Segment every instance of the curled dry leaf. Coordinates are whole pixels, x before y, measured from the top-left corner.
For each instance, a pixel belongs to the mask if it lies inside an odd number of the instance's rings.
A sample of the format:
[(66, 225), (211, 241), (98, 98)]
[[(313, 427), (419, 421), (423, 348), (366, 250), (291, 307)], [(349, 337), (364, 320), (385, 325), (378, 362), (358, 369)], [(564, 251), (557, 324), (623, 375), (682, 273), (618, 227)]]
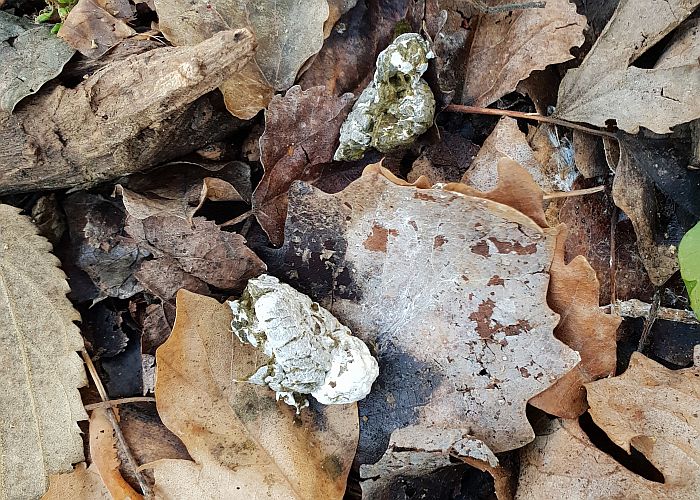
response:
[(586, 394), (584, 384), (597, 379), (613, 375), (616, 367), (616, 333), (621, 321), (621, 317), (605, 314), (599, 307), (599, 283), (594, 270), (583, 256), (578, 256), (566, 265), (564, 260), (566, 233), (558, 238), (551, 269), (548, 296), (548, 302), (551, 308), (560, 315), (560, 321), (554, 332), (556, 337), (581, 355), (582, 362), (547, 389), (530, 400), (530, 404), (548, 413), (565, 418), (576, 418), (587, 410)]
[[(477, 22), (468, 58), (461, 98), (462, 103), (478, 106), (486, 106), (514, 90), (519, 82), (529, 76), (533, 71), (544, 69), (547, 65), (559, 63), (573, 59), (570, 49), (583, 43), (584, 39), (583, 31), (586, 27), (586, 18), (576, 13), (576, 5), (568, 0), (548, 0), (544, 8), (523, 9), (481, 16)], [(494, 3), (508, 3), (509, 0)]]
[(0, 495), (5, 498), (33, 498), (42, 496), (49, 487), (49, 475), (73, 470), (71, 465), (84, 459), (81, 432), (76, 421), (87, 419), (78, 389), (87, 383), (81, 360), (75, 351), (84, 349), (78, 327), (73, 323), (81, 318), (66, 297), (69, 287), (47, 240), (39, 235), (27, 217), (19, 215), (19, 209), (6, 205), (0, 205), (0, 219), (2, 223), (0, 234), (0, 368), (4, 387), (0, 392), (0, 439), (3, 449), (0, 464)]
[(594, 446), (575, 421), (553, 421), (545, 434), (539, 437), (521, 452), (521, 470), (517, 496), (524, 499), (581, 498), (603, 499), (614, 498), (695, 499), (700, 493), (700, 423), (697, 417), (700, 404), (700, 372), (697, 365), (687, 369), (672, 371), (638, 353), (633, 353), (627, 372), (620, 376), (586, 384), (591, 415), (597, 425), (605, 431), (613, 442), (628, 452), (633, 447), (644, 455), (663, 475), (663, 482), (655, 482), (638, 475), (622, 466), (609, 455)]
[[(621, 0), (611, 19), (579, 68), (569, 70), (560, 85), (556, 115), (567, 120), (583, 122), (605, 127), (609, 120), (614, 120), (619, 128), (629, 133), (638, 133), (640, 125), (661, 134), (670, 132), (671, 127), (700, 117), (700, 102), (697, 98), (700, 88), (700, 67), (692, 50), (670, 50), (660, 57), (653, 69), (633, 66), (634, 61), (668, 34), (693, 12), (700, 0)], [(686, 44), (683, 39), (677, 43)]]
[[(290, 190), (285, 244), (278, 254), (278, 271), (326, 307), (364, 341), (376, 346), (380, 365), (380, 376), (368, 398), (360, 402), (361, 432), (358, 462), (375, 463), (386, 449), (391, 431), (411, 425), (432, 431), (436, 436), (469, 434), (484, 442), (494, 453), (520, 447), (535, 437), (525, 415), (526, 402), (574, 367), (580, 356), (552, 336), (558, 317), (545, 303), (557, 229), (544, 227), (540, 190), (529, 194), (529, 210), (543, 226), (516, 209), (485, 197), (511, 202), (535, 184), (519, 165), (504, 159), (502, 184), (492, 193), (457, 194), (454, 184), (442, 189), (422, 189), (397, 180), (376, 164), (367, 168), (362, 177), (336, 195), (323, 194), (304, 183), (295, 183)], [(519, 188), (508, 193), (508, 184)]]
[(136, 31), (127, 24), (124, 19), (114, 15), (94, 0), (79, 0), (77, 4), (73, 7), (61, 27), (58, 36), (69, 45), (87, 57), (95, 59), (100, 57), (122, 40), (135, 35)]
[(136, 500), (143, 499), (143, 496), (137, 493), (122, 476), (119, 469), (120, 461), (117, 455), (116, 442), (114, 435), (114, 430), (106, 415), (106, 411), (113, 411), (102, 408), (95, 408), (90, 415), (89, 435), (90, 449), (90, 457), (113, 500)]
[(253, 373), (259, 364), (257, 349), (238, 341), (230, 331), (232, 315), (229, 305), (185, 291), (179, 291), (177, 299), (177, 319), (170, 339), (157, 350), (157, 374), (156, 395), (158, 411), (165, 425), (183, 441), (194, 461), (180, 460), (161, 460), (151, 464), (155, 475), (157, 493), (166, 498), (285, 498), (303, 500), (310, 498), (342, 499), (355, 450), (358, 430), (356, 405), (315, 406), (296, 417), (294, 409), (276, 400), (273, 393), (266, 388), (237, 381)]
[(352, 94), (345, 94), (339, 97), (331, 96), (324, 87), (316, 87), (303, 91), (300, 86), (294, 86), (283, 96), (275, 96), (265, 114), (265, 131), (260, 140), (261, 159), (265, 172), (253, 196), (253, 209), (259, 222), (275, 246), (282, 243), (284, 232), (284, 224), (287, 211), (287, 191), (295, 180), (313, 181), (317, 179), (326, 163), (330, 163), (337, 145), (340, 128), (348, 113), (353, 99)]

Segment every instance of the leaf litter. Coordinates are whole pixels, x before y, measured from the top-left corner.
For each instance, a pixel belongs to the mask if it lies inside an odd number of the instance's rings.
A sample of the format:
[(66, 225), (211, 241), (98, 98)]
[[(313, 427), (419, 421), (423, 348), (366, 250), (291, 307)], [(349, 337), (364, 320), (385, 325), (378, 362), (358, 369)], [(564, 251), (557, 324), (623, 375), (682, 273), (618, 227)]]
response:
[[(380, 0), (149, 2), (81, 0), (65, 21), (61, 33), (80, 53), (29, 83), (36, 95), (27, 95), (24, 83), (10, 79), (13, 114), (1, 110), (0, 188), (3, 202), (22, 208), (53, 243), (67, 273), (97, 385), (81, 392), (92, 415), (85, 441), (91, 448), (90, 466), (76, 453), (62, 454), (62, 475), (31, 476), (37, 494), (52, 498), (139, 498), (139, 484), (152, 486), (157, 497), (412, 498), (417, 496), (525, 498), (591, 496), (581, 482), (596, 485), (597, 496), (697, 497), (692, 448), (682, 447), (671, 427), (693, 441), (692, 389), (696, 368), (688, 368), (694, 336), (692, 231), (678, 250), (681, 236), (697, 222), (696, 127), (697, 109), (687, 97), (697, 93), (697, 1), (648, 2), (642, 12), (631, 2), (577, 5), (565, 0), (529, 3)], [(361, 160), (332, 159), (363, 101), (357, 97), (371, 83), (379, 53), (408, 39), (423, 40), (427, 57), (409, 86), (392, 72), (385, 83), (401, 104), (419, 85), (434, 96), (435, 113), (407, 140), (374, 151)], [(18, 3), (0, 13), (3, 44), (21, 77), (36, 68), (19, 55), (24, 34), (38, 29), (16, 16), (36, 14)], [(376, 119), (374, 134), (388, 134), (413, 111), (400, 108)], [(450, 101), (489, 107), (504, 119), (457, 113)], [(326, 406), (318, 402), (348, 401), (345, 380), (364, 379), (357, 404)], [(117, 428), (105, 419), (106, 397), (120, 398)], [(35, 337), (46, 335), (41, 314), (23, 313)], [(0, 224), (0, 238), (9, 238), (16, 217), (30, 224), (13, 210)], [(268, 291), (254, 300), (250, 290), (267, 279), (285, 293)], [(351, 346), (360, 343), (365, 368), (356, 372)], [(12, 276), (9, 290), (38, 272), (25, 266), (22, 279)], [(281, 311), (293, 328), (272, 327)], [(280, 346), (300, 324), (310, 328)], [(0, 484), (25, 484), (11, 473)], [(623, 321), (608, 310), (641, 316)], [(55, 411), (51, 421), (63, 422), (69, 413)], [(676, 271), (679, 259), (690, 296)], [(226, 302), (239, 305), (232, 330), (232, 310)], [(663, 368), (636, 350), (677, 370)]]

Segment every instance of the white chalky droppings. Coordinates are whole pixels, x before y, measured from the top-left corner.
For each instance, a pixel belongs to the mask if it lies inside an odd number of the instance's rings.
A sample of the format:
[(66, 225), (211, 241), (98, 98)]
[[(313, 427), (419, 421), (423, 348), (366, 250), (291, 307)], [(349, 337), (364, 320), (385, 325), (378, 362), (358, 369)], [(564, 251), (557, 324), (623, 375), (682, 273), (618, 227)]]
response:
[(302, 395), (310, 394), (322, 404), (343, 404), (357, 401), (367, 396), (379, 372), (377, 362), (362, 341), (356, 337), (328, 311), (303, 294), (272, 276), (264, 275), (250, 280), (240, 300), (228, 301), (233, 313), (232, 328), (235, 335), (243, 342), (258, 348), (269, 358), (269, 363), (258, 368), (246, 381), (262, 385), (266, 385), (275, 391), (278, 397), (299, 410), (309, 404)]

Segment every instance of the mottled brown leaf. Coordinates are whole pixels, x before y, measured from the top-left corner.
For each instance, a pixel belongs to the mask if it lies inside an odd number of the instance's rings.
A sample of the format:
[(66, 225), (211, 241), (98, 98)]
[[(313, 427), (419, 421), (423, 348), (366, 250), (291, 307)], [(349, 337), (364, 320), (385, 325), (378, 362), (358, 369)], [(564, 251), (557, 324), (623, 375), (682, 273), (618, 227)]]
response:
[(258, 365), (259, 351), (238, 341), (230, 332), (231, 308), (212, 299), (181, 290), (177, 299), (177, 317), (171, 338), (157, 350), (157, 378), (156, 395), (158, 411), (163, 421), (185, 444), (193, 460), (161, 460), (151, 464), (155, 474), (157, 493), (167, 498), (285, 498), (303, 500), (313, 498), (342, 499), (357, 441), (357, 408), (355, 404), (345, 405), (315, 406), (296, 417), (294, 409), (279, 400), (267, 388), (237, 381), (249, 375)]
[[(514, 208), (485, 198), (507, 199), (507, 186), (519, 186), (510, 196), (516, 198), (535, 184), (520, 166), (504, 164), (517, 173), (510, 185), (504, 176), (498, 192), (467, 195), (444, 189), (397, 185), (377, 165), (366, 168), (364, 175), (337, 195), (326, 195), (301, 182), (292, 185), (284, 246), (279, 252), (279, 272), (330, 310), (364, 341), (376, 346), (381, 374), (368, 398), (360, 402), (361, 430), (358, 463), (375, 463), (387, 447), (389, 436), (395, 429), (413, 425), (433, 431), (435, 435), (470, 434), (496, 452), (518, 448), (535, 437), (524, 415), (526, 402), (575, 366), (580, 356), (552, 336), (558, 317), (545, 303), (557, 229), (544, 228)], [(540, 190), (526, 199), (537, 206), (530, 211), (543, 217)]]
[(324, 165), (332, 161), (334, 151), (337, 147), (340, 127), (348, 113), (353, 99), (351, 94), (335, 97), (327, 93), (325, 87), (317, 87), (304, 91), (298, 86), (294, 86), (283, 96), (275, 96), (265, 115), (265, 131), (260, 140), (262, 164), (266, 170), (253, 196), (253, 211), (274, 245), (282, 244), (287, 205), (287, 191), (294, 180), (314, 181), (319, 176)]

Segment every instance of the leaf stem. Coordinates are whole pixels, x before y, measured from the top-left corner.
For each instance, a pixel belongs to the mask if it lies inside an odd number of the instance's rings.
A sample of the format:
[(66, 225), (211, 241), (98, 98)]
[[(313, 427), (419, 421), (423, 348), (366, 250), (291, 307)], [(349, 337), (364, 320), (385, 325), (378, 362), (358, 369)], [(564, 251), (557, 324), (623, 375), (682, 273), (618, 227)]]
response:
[(128, 397), (124, 398), (104, 401), (96, 403), (85, 405), (85, 409), (89, 411), (98, 408), (107, 408), (124, 404), (142, 402), (154, 402), (156, 401), (154, 397)]
[(557, 125), (584, 132), (589, 134), (617, 139), (617, 137), (614, 133), (600, 130), (588, 127), (564, 120), (546, 116), (535, 113), (527, 113), (515, 111), (461, 105), (457, 104), (450, 104), (443, 110), (449, 112), (454, 112), (468, 114), (475, 114), (501, 116), (506, 116)]
[[(105, 412), (110, 423), (114, 429), (115, 435), (129, 467), (135, 475), (143, 494), (146, 499), (153, 499), (154, 495), (149, 485), (141, 472), (133, 455), (119, 426), (114, 407), (110, 405), (109, 410)], [(95, 365), (87, 352), (84, 349), (81, 354), (92, 377), (103, 403), (109, 403), (110, 401), (106, 391), (98, 374)]]
[(603, 185), (593, 187), (584, 189), (568, 191), (560, 191), (543, 194), (543, 200), (549, 200), (553, 199), (570, 197), (586, 195), (595, 193), (600, 192), (605, 190), (605, 186)]

